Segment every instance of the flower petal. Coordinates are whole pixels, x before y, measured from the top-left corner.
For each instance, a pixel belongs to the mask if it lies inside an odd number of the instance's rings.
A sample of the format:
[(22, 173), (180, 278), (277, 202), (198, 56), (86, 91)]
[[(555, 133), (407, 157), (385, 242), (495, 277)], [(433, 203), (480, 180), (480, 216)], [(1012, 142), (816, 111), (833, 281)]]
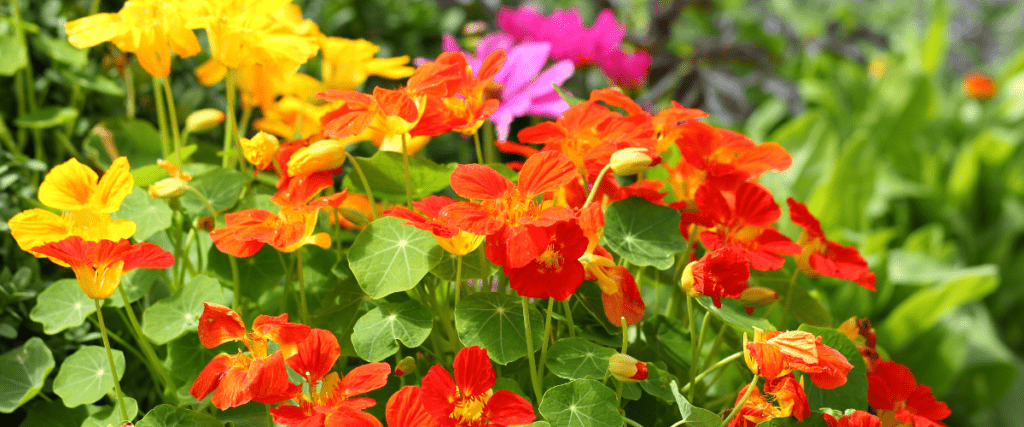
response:
[(455, 358), (453, 366), (456, 382), (461, 393), (464, 397), (481, 395), (490, 390), (496, 381), (495, 372), (492, 366), (486, 350), (477, 346), (471, 346), (460, 350)]
[(502, 198), (506, 193), (514, 188), (513, 183), (493, 169), (479, 164), (461, 164), (455, 169), (450, 178), (451, 187), (458, 195), (470, 199), (476, 199), (489, 200)]
[(246, 332), (244, 324), (239, 315), (228, 307), (216, 303), (204, 302), (204, 310), (199, 320), (198, 329), (198, 334), (201, 344), (207, 348), (213, 348), (226, 342), (242, 340)]
[(575, 166), (567, 156), (557, 151), (544, 151), (527, 159), (520, 173), (519, 182), (519, 189), (526, 198), (532, 198), (543, 193), (556, 190), (565, 185), (575, 177)]
[(386, 363), (380, 362), (376, 362), (358, 366), (350, 371), (342, 378), (341, 382), (336, 390), (341, 391), (347, 397), (361, 394), (378, 389), (386, 385), (388, 377), (391, 372), (390, 366)]
[(90, 168), (72, 158), (66, 162), (53, 168), (45, 177), (39, 188), (38, 195), (39, 201), (45, 205), (56, 209), (74, 211), (88, 208), (91, 197), (97, 187), (98, 175)]
[(48, 243), (62, 240), (71, 234), (71, 226), (60, 216), (43, 209), (30, 209), (14, 215), (8, 222), (11, 234), (21, 248), (37, 257), (44, 256), (33, 251), (32, 248)]
[(432, 427), (435, 419), (425, 410), (421, 400), (421, 388), (414, 386), (405, 386), (391, 396), (388, 401), (385, 412), (385, 417), (389, 427)]

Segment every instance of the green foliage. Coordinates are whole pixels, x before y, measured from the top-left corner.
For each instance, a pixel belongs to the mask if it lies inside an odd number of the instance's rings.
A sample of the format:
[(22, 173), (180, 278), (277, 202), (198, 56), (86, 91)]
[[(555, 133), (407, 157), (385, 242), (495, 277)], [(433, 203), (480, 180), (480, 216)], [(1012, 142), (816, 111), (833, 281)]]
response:
[[(384, 151), (379, 151), (369, 158), (356, 158), (371, 187), (375, 197), (401, 203), (405, 202), (405, 186), (403, 161), (400, 153)], [(409, 156), (409, 168), (411, 187), (414, 200), (420, 200), (449, 186), (448, 177), (454, 169), (454, 165), (441, 165), (423, 157), (415, 156)], [(346, 177), (342, 185), (358, 193), (365, 193), (361, 179), (350, 173)]]
[(615, 392), (606, 386), (595, 380), (573, 380), (566, 384), (550, 388), (545, 393), (539, 411), (547, 421), (556, 426), (581, 427), (610, 427), (623, 425), (622, 416), (614, 405), (615, 399)]
[(605, 214), (605, 240), (611, 249), (633, 264), (641, 266), (653, 266), (659, 269), (666, 269), (673, 266), (675, 254), (683, 251), (686, 245), (678, 226), (680, 215), (676, 210), (654, 204), (635, 197), (613, 203), (609, 205)]
[[(110, 370), (111, 368), (105, 348), (96, 346), (84, 346), (63, 361), (53, 383), (53, 392), (61, 397), (65, 405), (72, 408), (83, 404), (91, 404), (103, 398), (115, 385)], [(125, 373), (125, 361), (123, 353), (117, 350), (113, 350), (114, 361), (119, 381)]]
[(224, 303), (224, 295), (218, 282), (214, 279), (204, 276), (197, 276), (185, 284), (171, 296), (159, 301), (147, 309), (143, 315), (143, 331), (148, 338), (158, 344), (165, 344), (176, 338), (187, 331), (196, 331), (205, 302)]
[(839, 387), (828, 390), (820, 388), (807, 378), (805, 382), (805, 391), (807, 395), (810, 408), (816, 410), (822, 408), (829, 408), (839, 410), (853, 409), (866, 411), (868, 407), (868, 387), (865, 364), (862, 356), (854, 343), (841, 332), (831, 329), (822, 328), (801, 324), (800, 329), (821, 337), (821, 343), (839, 351), (854, 368), (848, 373), (846, 383)]
[(133, 238), (137, 241), (145, 241), (155, 234), (170, 227), (173, 212), (164, 200), (151, 198), (145, 190), (139, 187), (134, 187), (131, 192), (122, 203), (121, 208), (111, 216), (115, 219), (126, 219), (136, 223), (136, 232)]
[(52, 335), (69, 328), (78, 326), (83, 324), (88, 316), (95, 312), (96, 308), (94, 301), (83, 293), (75, 279), (65, 279), (55, 282), (38, 295), (36, 305), (32, 310), (30, 315), (32, 320), (41, 323), (46, 334)]
[[(528, 355), (526, 331), (524, 325), (524, 316), (520, 298), (500, 293), (480, 292), (464, 297), (455, 308), (455, 323), (459, 338), (465, 346), (477, 345), (487, 350), (489, 356), (496, 363), (504, 365)], [(538, 349), (542, 341), (542, 327), (544, 320), (540, 312), (531, 304), (529, 310), (533, 348)]]
[(392, 217), (383, 217), (368, 225), (354, 241), (349, 251), (349, 264), (362, 289), (373, 298), (380, 298), (396, 292), (404, 291), (412, 288), (440, 261), (442, 250), (430, 233), (411, 226), (402, 225), (403, 220)]
[(356, 353), (362, 358), (371, 362), (378, 362), (396, 353), (399, 349), (398, 341), (410, 348), (414, 348), (422, 344), (428, 337), (431, 331), (431, 312), (417, 301), (412, 300), (401, 303), (394, 303), (384, 304), (366, 313), (354, 325), (351, 339)]
[(23, 345), (0, 355), (0, 399), (0, 412), (8, 414), (29, 401), (42, 389), (45, 380), (55, 365), (52, 354), (41, 339), (37, 337), (32, 337)]
[(224, 425), (213, 417), (207, 414), (169, 405), (159, 405), (145, 415), (136, 425), (140, 427), (220, 427)]
[(722, 419), (716, 414), (708, 410), (692, 405), (679, 391), (676, 382), (672, 381), (669, 386), (678, 408), (683, 425), (698, 427), (713, 427), (718, 426), (722, 423)]
[(548, 351), (547, 367), (556, 375), (562, 378), (573, 380), (578, 379), (603, 379), (608, 369), (608, 362), (611, 356), (616, 354), (615, 350), (600, 346), (588, 340), (581, 338), (563, 338), (553, 343)]

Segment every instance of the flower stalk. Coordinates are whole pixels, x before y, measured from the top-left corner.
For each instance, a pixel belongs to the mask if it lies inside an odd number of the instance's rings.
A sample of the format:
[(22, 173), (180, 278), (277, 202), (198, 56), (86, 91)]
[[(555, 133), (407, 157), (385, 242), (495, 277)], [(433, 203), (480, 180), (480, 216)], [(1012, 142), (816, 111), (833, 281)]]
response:
[(99, 299), (94, 299), (96, 307), (96, 311), (101, 331), (102, 340), (107, 354), (116, 393), (118, 403), (122, 417), (127, 422), (131, 421), (128, 415), (119, 383), (116, 367), (109, 342), (108, 336), (103, 317)]

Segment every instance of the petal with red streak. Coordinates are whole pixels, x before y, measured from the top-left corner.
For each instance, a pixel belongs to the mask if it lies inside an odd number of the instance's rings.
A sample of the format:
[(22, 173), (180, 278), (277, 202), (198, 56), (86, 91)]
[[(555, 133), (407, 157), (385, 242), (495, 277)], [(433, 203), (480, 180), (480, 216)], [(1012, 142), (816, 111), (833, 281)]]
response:
[(204, 302), (204, 310), (199, 319), (198, 328), (198, 334), (201, 344), (207, 348), (213, 348), (226, 342), (242, 340), (245, 334), (245, 327), (239, 315), (228, 307), (219, 304), (208, 302)]
[(543, 193), (556, 190), (565, 185), (575, 177), (575, 166), (569, 158), (557, 151), (544, 151), (527, 159), (520, 173), (518, 186), (523, 195), (527, 198), (532, 198)]
[(475, 396), (483, 394), (492, 388), (496, 380), (495, 373), (486, 350), (477, 346), (471, 346), (460, 350), (455, 358), (453, 367), (456, 382), (462, 396)]

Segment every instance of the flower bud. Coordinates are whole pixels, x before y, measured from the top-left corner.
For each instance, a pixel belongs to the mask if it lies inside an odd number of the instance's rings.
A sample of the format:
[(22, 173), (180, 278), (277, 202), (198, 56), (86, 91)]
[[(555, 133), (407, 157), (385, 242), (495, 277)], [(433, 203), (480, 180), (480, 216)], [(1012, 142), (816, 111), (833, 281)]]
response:
[(778, 299), (778, 294), (774, 291), (768, 288), (762, 287), (751, 287), (744, 290), (739, 297), (740, 302), (746, 307), (755, 308), (770, 304)]
[(161, 180), (149, 186), (148, 191), (150, 197), (168, 199), (176, 198), (184, 194), (187, 189), (187, 183), (182, 179), (175, 177), (170, 177)]
[(962, 84), (964, 92), (971, 98), (984, 101), (992, 98), (996, 93), (997, 88), (994, 80), (986, 74), (978, 72), (971, 72), (963, 77)]
[(343, 218), (360, 229), (370, 223), (369, 218), (362, 212), (354, 208), (343, 206), (337, 208), (338, 214)]
[(327, 171), (341, 167), (346, 159), (346, 146), (351, 143), (333, 139), (324, 139), (313, 143), (306, 147), (301, 148), (295, 151), (290, 158), (287, 164), (287, 169), (291, 175), (301, 175), (319, 171)]
[(266, 169), (271, 163), (277, 154), (279, 146), (279, 142), (276, 136), (261, 131), (252, 138), (241, 138), (240, 143), (245, 159), (261, 170)]
[(190, 133), (198, 133), (207, 131), (223, 123), (225, 119), (225, 113), (219, 110), (211, 108), (206, 108), (191, 113), (186, 119), (185, 124), (186, 130)]
[(415, 371), (417, 367), (416, 360), (411, 356), (407, 356), (399, 361), (395, 368), (394, 372), (396, 376), (402, 376), (406, 375)]
[(648, 369), (645, 363), (641, 362), (634, 358), (626, 354), (616, 353), (609, 360), (609, 372), (618, 380), (622, 382), (636, 382), (648, 378)]
[(646, 148), (634, 147), (628, 147), (617, 151), (610, 156), (610, 163), (613, 173), (625, 176), (638, 174), (653, 166), (658, 165), (661, 161), (661, 156), (652, 152)]
[(695, 278), (694, 280), (693, 269), (694, 265), (700, 261), (692, 261), (685, 267), (680, 280), (680, 285), (683, 291), (687, 293), (690, 296), (696, 298), (702, 296), (700, 293), (694, 290)]

